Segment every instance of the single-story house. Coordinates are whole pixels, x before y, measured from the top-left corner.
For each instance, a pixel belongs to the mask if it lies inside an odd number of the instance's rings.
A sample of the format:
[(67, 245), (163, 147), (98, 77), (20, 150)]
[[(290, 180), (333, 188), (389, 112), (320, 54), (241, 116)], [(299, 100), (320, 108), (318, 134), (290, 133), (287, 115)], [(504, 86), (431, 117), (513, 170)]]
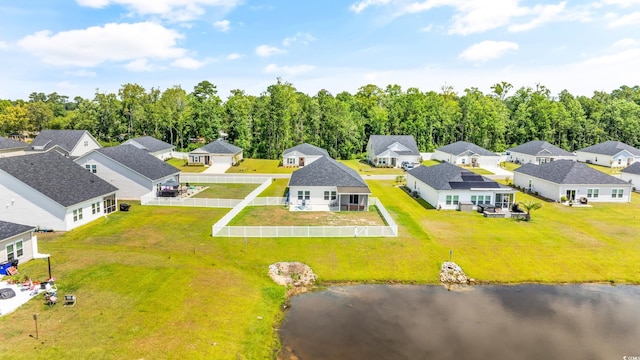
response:
[(432, 159), (457, 165), (468, 165), (474, 167), (486, 167), (493, 168), (499, 166), (500, 156), (497, 154), (472, 143), (464, 141), (460, 141), (437, 148), (432, 156)]
[(519, 164), (526, 164), (528, 163), (541, 164), (557, 160), (568, 160), (577, 161), (577, 156), (572, 153), (553, 145), (546, 141), (534, 140), (509, 149), (506, 152), (508, 157), (508, 161)]
[(622, 142), (618, 141), (606, 141), (601, 143), (584, 148), (576, 151), (577, 159), (580, 162), (589, 163), (609, 167), (625, 167), (630, 165), (635, 162), (640, 160), (640, 150)]
[(188, 165), (194, 165), (217, 166), (217, 165), (229, 167), (234, 165), (243, 159), (243, 149), (234, 145), (230, 144), (224, 140), (218, 139), (204, 146), (190, 152), (188, 156)]
[(0, 157), (5, 157), (12, 156), (23, 155), (26, 148), (27, 148), (28, 144), (24, 142), (8, 138), (2, 137), (0, 135)]
[(144, 136), (142, 137), (130, 139), (124, 142), (123, 145), (128, 144), (132, 145), (138, 148), (146, 151), (150, 154), (156, 157), (161, 160), (166, 160), (173, 157), (172, 153), (175, 149), (175, 146), (150, 136)]
[(356, 171), (329, 157), (325, 156), (316, 160), (311, 164), (297, 170), (293, 172), (289, 181), (289, 198), (290, 210), (337, 211), (345, 210), (362, 211), (368, 211), (370, 190), (365, 182)]
[(101, 147), (97, 140), (86, 130), (42, 130), (31, 143), (27, 149), (28, 152), (41, 152), (56, 151), (66, 156), (73, 157), (80, 156), (90, 151)]
[(620, 179), (627, 182), (633, 186), (635, 190), (640, 190), (640, 162), (635, 162), (621, 171)]
[(402, 167), (402, 162), (407, 162), (413, 164), (421, 164), (421, 156), (416, 144), (415, 138), (411, 135), (371, 135), (367, 145), (367, 159), (373, 166), (386, 167)]
[(407, 187), (436, 208), (458, 210), (461, 203), (470, 203), (474, 209), (479, 205), (492, 205), (498, 208), (510, 209), (511, 205), (515, 202), (515, 189), (498, 183), (488, 178), (447, 162), (431, 166), (423, 166), (417, 167), (407, 172)]
[(78, 164), (119, 189), (116, 193), (118, 199), (140, 199), (141, 196), (157, 190), (158, 186), (168, 180), (179, 182), (180, 170), (152, 155), (145, 150), (139, 148), (132, 144), (124, 144), (117, 146), (98, 149), (90, 152), (74, 160)]
[(68, 158), (54, 151), (43, 153), (4, 158), (0, 158), (0, 218), (6, 221), (20, 223), (44, 229), (67, 231), (90, 222), (116, 210), (116, 193), (118, 189)]
[(532, 193), (537, 193), (546, 198), (556, 201), (562, 201), (564, 196), (567, 200), (576, 201), (585, 199), (589, 202), (629, 202), (632, 185), (627, 182), (594, 169), (585, 164), (569, 160), (559, 160), (539, 165), (531, 163), (523, 165), (514, 171), (514, 184)]
[[(10, 262), (17, 260), (21, 264), (30, 260), (38, 253), (37, 238), (34, 234), (35, 227), (0, 220), (0, 263)], [(0, 276), (5, 275), (0, 270)]]
[(302, 167), (310, 164), (314, 161), (323, 156), (329, 157), (328, 152), (324, 149), (307, 143), (303, 143), (287, 149), (283, 153), (283, 166), (288, 167)]

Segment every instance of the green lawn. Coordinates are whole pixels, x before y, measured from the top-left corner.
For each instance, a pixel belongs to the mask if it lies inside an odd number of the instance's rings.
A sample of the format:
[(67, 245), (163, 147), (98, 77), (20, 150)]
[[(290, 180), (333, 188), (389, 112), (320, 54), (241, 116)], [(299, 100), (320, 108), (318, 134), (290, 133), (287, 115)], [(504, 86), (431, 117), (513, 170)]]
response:
[(399, 168), (390, 168), (374, 167), (369, 164), (366, 160), (359, 160), (356, 159), (352, 160), (340, 160), (338, 161), (357, 171), (361, 176), (372, 175), (403, 175), (404, 171)]
[(258, 226), (262, 225), (273, 226), (345, 226), (354, 225), (363, 226), (367, 225), (372, 226), (385, 226), (384, 222), (374, 207), (371, 207), (370, 211), (358, 212), (345, 211), (339, 212), (313, 211), (290, 211), (288, 207), (276, 206), (261, 206), (259, 207), (247, 207), (242, 211), (231, 221), (230, 226)]
[(274, 179), (271, 185), (264, 190), (259, 196), (262, 197), (286, 197), (287, 187), (289, 179)]
[[(267, 275), (268, 265), (278, 261), (301, 261), (310, 265), (322, 283), (347, 282), (377, 282), (437, 283), (440, 264), (449, 258), (449, 250), (453, 250), (453, 259), (472, 277), (481, 281), (506, 283), (521, 282), (594, 282), (640, 283), (640, 242), (637, 235), (640, 231), (640, 195), (634, 193), (632, 204), (595, 204), (591, 207), (569, 207), (544, 201), (542, 209), (533, 212), (531, 222), (502, 219), (488, 219), (475, 212), (467, 213), (429, 209), (389, 181), (368, 181), (373, 194), (381, 200), (399, 226), (398, 238), (211, 238), (211, 225), (225, 214), (229, 209), (161, 207), (133, 205), (129, 212), (118, 212), (64, 234), (39, 234), (40, 252), (51, 254), (52, 270), (61, 294), (74, 293), (78, 299), (76, 307), (46, 306), (39, 296), (13, 313), (0, 317), (0, 354), (11, 359), (58, 358), (137, 359), (173, 358), (253, 359), (272, 358), (278, 342), (276, 329), (281, 319), (285, 290), (271, 281)], [(47, 272), (46, 260), (35, 260), (20, 265), (20, 273), (43, 280)], [(39, 341), (28, 337), (35, 332), (32, 314), (38, 314)], [(519, 192), (516, 198), (521, 201), (534, 199)]]
[(278, 166), (280, 160), (254, 159), (245, 159), (237, 166), (233, 166), (228, 169), (225, 173), (252, 173), (275, 174), (289, 174), (298, 168), (290, 167), (286, 167)]
[(485, 169), (481, 168), (465, 167), (464, 168), (480, 175), (494, 175), (494, 173)]
[(521, 166), (520, 164), (516, 164), (512, 162), (501, 162), (500, 165), (505, 169), (512, 172)]
[(439, 164), (442, 162), (435, 160), (424, 160), (422, 163), (422, 165), (426, 166), (430, 166)]
[(586, 164), (590, 167), (597, 170), (609, 175), (618, 175), (622, 172), (620, 171), (624, 168), (613, 168), (599, 165), (591, 164)]
[(250, 193), (257, 188), (260, 184), (246, 184), (224, 183), (210, 183), (208, 184), (201, 184), (207, 187), (206, 189), (192, 196), (194, 198), (230, 199), (243, 199)]
[(167, 163), (177, 168), (182, 172), (197, 173), (203, 172), (206, 168), (205, 166), (201, 165), (198, 166), (194, 165), (186, 165), (187, 161), (186, 159), (171, 158), (171, 159), (166, 160)]

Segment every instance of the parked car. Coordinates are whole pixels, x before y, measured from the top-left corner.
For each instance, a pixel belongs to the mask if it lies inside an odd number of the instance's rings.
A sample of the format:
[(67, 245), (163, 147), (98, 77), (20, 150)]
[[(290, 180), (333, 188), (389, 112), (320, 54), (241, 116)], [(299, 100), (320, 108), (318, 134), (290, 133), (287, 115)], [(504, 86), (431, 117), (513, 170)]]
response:
[(404, 161), (406, 162), (402, 162), (401, 167), (406, 171), (410, 170), (414, 168), (414, 164)]

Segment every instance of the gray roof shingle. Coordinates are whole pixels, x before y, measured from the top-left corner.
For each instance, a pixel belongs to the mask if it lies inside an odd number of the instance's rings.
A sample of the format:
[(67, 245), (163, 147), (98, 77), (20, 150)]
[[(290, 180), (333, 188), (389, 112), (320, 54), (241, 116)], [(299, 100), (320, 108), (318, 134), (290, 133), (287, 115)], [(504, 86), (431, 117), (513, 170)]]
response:
[(285, 156), (289, 153), (296, 151), (306, 155), (317, 156), (329, 156), (328, 152), (324, 149), (307, 143), (303, 143), (287, 149), (283, 152), (283, 156)]
[(628, 166), (621, 171), (624, 173), (640, 175), (640, 162), (634, 162), (634, 163)]
[(548, 156), (575, 156), (575, 155), (550, 143), (546, 141), (537, 140), (533, 140), (509, 149), (507, 151), (520, 153), (535, 156), (539, 155)]
[(134, 142), (145, 148), (149, 152), (156, 152), (164, 150), (171, 150), (175, 148), (175, 146), (150, 136), (142, 136), (144, 137), (134, 138), (129, 140), (124, 143), (126, 144), (132, 142)]
[(225, 140), (219, 139), (208, 144), (193, 151), (197, 153), (220, 154), (230, 154), (230, 155), (238, 153), (242, 151), (242, 148), (236, 146), (228, 143)]
[(578, 150), (578, 151), (597, 154), (608, 155), (610, 156), (615, 155), (624, 150), (629, 151), (632, 155), (640, 156), (640, 149), (638, 149), (622, 142), (618, 141), (612, 141), (610, 140)]
[(4, 158), (0, 158), (0, 169), (63, 206), (68, 207), (85, 201), (116, 192), (117, 188), (93, 174), (71, 160), (55, 152), (48, 152), (44, 153)]
[(449, 163), (442, 163), (432, 166), (419, 166), (406, 172), (436, 190), (470, 189), (475, 188), (481, 188), (510, 189), (510, 188), (478, 174)]
[(0, 220), (0, 240), (3, 240), (13, 236), (21, 234), (35, 229), (35, 227), (9, 222), (4, 221)]
[(370, 142), (375, 155), (380, 154), (387, 150), (389, 146), (393, 145), (396, 142), (404, 146), (410, 150), (408, 151), (397, 152), (401, 155), (420, 155), (419, 151), (417, 147), (415, 139), (412, 135), (371, 135), (368, 142)]
[(19, 141), (3, 137), (0, 137), (0, 150), (20, 149), (24, 149), (29, 145), (25, 143), (20, 141)]
[(462, 154), (467, 151), (470, 151), (477, 154), (481, 156), (498, 156), (497, 154), (490, 151), (472, 143), (464, 141), (459, 141), (437, 148), (436, 150), (446, 153), (454, 155), (458, 155)]
[(289, 182), (289, 186), (328, 186), (349, 187), (366, 188), (368, 193), (370, 193), (369, 189), (366, 183), (356, 171), (337, 161), (329, 157), (324, 156), (308, 165), (293, 172)]
[(124, 144), (117, 146), (98, 149), (95, 150), (126, 167), (146, 177), (151, 180), (158, 180), (168, 176), (178, 174), (180, 170), (165, 162), (151, 155), (144, 150), (140, 149), (133, 145), (129, 144)]
[(85, 130), (42, 130), (36, 137), (30, 145), (28, 150), (41, 150), (45, 151), (56, 145), (68, 152), (71, 152), (85, 133), (89, 133)]
[(519, 173), (546, 180), (558, 184), (574, 184), (587, 185), (591, 184), (610, 185), (628, 185), (628, 183), (618, 178), (606, 174), (590, 167), (585, 164), (576, 162), (571, 160), (557, 160), (551, 162), (539, 165), (531, 163), (526, 164), (514, 170), (515, 173)]

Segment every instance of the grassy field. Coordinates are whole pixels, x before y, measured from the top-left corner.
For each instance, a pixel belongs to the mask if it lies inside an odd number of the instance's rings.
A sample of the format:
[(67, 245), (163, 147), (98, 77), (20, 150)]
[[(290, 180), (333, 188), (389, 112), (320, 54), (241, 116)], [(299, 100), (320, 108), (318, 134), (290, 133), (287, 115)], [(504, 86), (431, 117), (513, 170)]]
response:
[(193, 166), (186, 165), (186, 160), (184, 159), (172, 158), (165, 161), (167, 162), (167, 163), (177, 168), (181, 171), (183, 172), (194, 173), (198, 173), (203, 172), (206, 168), (205, 166), (201, 166), (191, 165)]
[(260, 207), (247, 207), (242, 211), (231, 221), (230, 226), (258, 226), (262, 225), (275, 226), (298, 226), (302, 225), (323, 226), (343, 226), (354, 225), (363, 226), (367, 225), (372, 226), (385, 226), (384, 222), (374, 207), (365, 212), (350, 212), (346, 211), (340, 212), (308, 211), (289, 211), (289, 209), (281, 206), (262, 206)]
[(244, 199), (252, 191), (257, 188), (259, 184), (245, 184), (223, 183), (209, 183), (207, 184), (200, 184), (207, 187), (206, 189), (192, 196), (194, 198), (230, 199)]
[[(533, 282), (593, 282), (640, 283), (640, 239), (640, 196), (634, 193), (632, 204), (595, 204), (591, 207), (569, 207), (544, 201), (543, 208), (532, 213), (532, 222), (503, 219), (488, 219), (475, 212), (441, 211), (430, 209), (395, 186), (393, 181), (368, 181), (373, 194), (382, 201), (400, 227), (398, 238), (275, 238), (253, 239), (210, 237), (211, 225), (226, 213), (226, 209), (159, 207), (133, 205), (129, 212), (118, 212), (67, 233), (39, 235), (40, 252), (51, 254), (52, 270), (61, 294), (73, 293), (79, 298), (76, 307), (46, 306), (41, 298), (34, 299), (13, 313), (0, 318), (0, 354), (11, 359), (58, 358), (136, 359), (174, 358), (253, 359), (271, 358), (278, 345), (277, 329), (286, 290), (274, 284), (267, 275), (268, 265), (278, 261), (302, 261), (311, 266), (322, 283), (347, 282), (368, 282), (438, 283), (438, 268), (453, 249), (453, 259), (474, 279), (498, 283)], [(46, 276), (46, 261), (34, 260), (20, 266), (20, 272), (40, 280)], [(28, 335), (34, 333), (33, 314), (37, 314), (41, 338), (37, 341)], [(534, 199), (519, 192), (517, 201)]]
[(481, 168), (465, 167), (463, 167), (463, 168), (478, 174), (481, 175), (494, 175), (494, 173), (485, 169)]
[(511, 162), (501, 162), (500, 165), (505, 169), (512, 172), (521, 166), (520, 164), (516, 164)]
[(280, 160), (254, 159), (245, 159), (237, 166), (233, 166), (228, 169), (225, 173), (253, 173), (276, 174), (289, 174), (298, 168), (278, 166)]
[(426, 166), (430, 166), (439, 164), (442, 162), (435, 160), (426, 160), (422, 162), (422, 165)]
[(289, 179), (274, 179), (273, 183), (262, 192), (259, 196), (262, 197), (285, 197), (288, 183)]
[(609, 175), (617, 175), (621, 174), (621, 170), (624, 168), (615, 168), (598, 165), (592, 164), (586, 164), (590, 167), (597, 170)]
[(369, 163), (364, 160), (359, 160), (356, 159), (352, 160), (340, 160), (338, 161), (357, 171), (361, 176), (372, 175), (403, 175), (404, 171), (399, 168), (392, 168), (372, 167)]

